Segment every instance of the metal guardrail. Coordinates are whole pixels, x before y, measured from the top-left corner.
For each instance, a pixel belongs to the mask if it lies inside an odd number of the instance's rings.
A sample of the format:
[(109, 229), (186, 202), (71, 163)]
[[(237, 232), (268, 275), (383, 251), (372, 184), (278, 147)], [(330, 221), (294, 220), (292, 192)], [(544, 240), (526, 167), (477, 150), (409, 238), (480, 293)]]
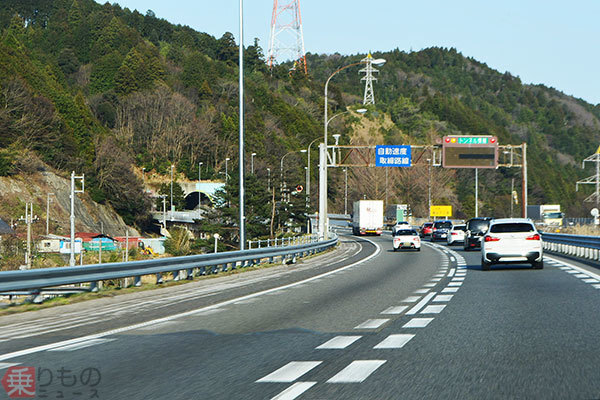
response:
[(600, 236), (590, 236), (548, 233), (542, 233), (543, 245), (545, 250), (556, 252), (572, 256), (594, 260), (600, 260)]
[(286, 237), (270, 239), (254, 240), (255, 241), (249, 240), (248, 243), (248, 249), (268, 247), (276, 246), (289, 246), (309, 243), (313, 243), (318, 241), (318, 234), (311, 234), (309, 235), (296, 236), (290, 237)]
[(326, 241), (290, 246), (247, 250), (148, 260), (88, 265), (72, 267), (61, 267), (16, 271), (8, 271), (0, 272), (0, 294), (8, 292), (26, 291), (32, 294), (38, 293), (44, 288), (84, 283), (90, 283), (90, 290), (97, 290), (97, 281), (128, 278), (133, 276), (136, 287), (141, 285), (141, 275), (156, 275), (157, 283), (163, 283), (162, 273), (172, 272), (175, 280), (188, 279), (201, 275), (259, 264), (265, 260), (272, 264), (278, 256), (283, 263), (290, 258), (294, 263), (297, 258), (321, 252), (336, 245), (339, 241), (336, 234), (333, 238)]

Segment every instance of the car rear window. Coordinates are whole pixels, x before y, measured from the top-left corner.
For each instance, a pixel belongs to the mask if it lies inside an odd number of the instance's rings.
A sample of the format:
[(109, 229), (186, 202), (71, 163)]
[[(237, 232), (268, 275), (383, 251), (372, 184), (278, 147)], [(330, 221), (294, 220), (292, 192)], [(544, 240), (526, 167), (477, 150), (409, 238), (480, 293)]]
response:
[(483, 220), (470, 220), (467, 225), (467, 229), (474, 233), (481, 233), (486, 232), (489, 226), (489, 221)]
[(417, 232), (414, 230), (410, 230), (404, 229), (402, 230), (398, 230), (395, 234), (395, 236), (402, 236), (413, 235), (417, 235)]
[(466, 231), (466, 226), (464, 225), (458, 225), (453, 227), (454, 230)]
[(495, 224), (491, 226), (490, 231), (492, 233), (509, 233), (528, 232), (532, 232), (535, 230), (533, 225), (529, 223), (498, 223), (500, 224)]
[(433, 225), (437, 229), (449, 229), (452, 227), (452, 223), (448, 221), (444, 221), (446, 222), (437, 222)]
[(426, 223), (422, 226), (427, 228), (432, 226), (434, 224), (432, 223)]

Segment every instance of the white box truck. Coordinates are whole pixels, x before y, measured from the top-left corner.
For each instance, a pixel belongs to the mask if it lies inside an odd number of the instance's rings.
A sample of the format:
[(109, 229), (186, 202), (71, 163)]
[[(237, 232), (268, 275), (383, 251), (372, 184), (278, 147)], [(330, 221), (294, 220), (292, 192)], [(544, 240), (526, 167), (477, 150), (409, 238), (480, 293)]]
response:
[(547, 204), (543, 205), (527, 205), (527, 216), (534, 221), (543, 225), (562, 226), (564, 214), (561, 212), (561, 208), (559, 204), (552, 204), (550, 205)]
[(379, 235), (383, 232), (384, 218), (384, 208), (382, 200), (360, 200), (353, 203), (353, 221), (352, 223), (354, 235)]

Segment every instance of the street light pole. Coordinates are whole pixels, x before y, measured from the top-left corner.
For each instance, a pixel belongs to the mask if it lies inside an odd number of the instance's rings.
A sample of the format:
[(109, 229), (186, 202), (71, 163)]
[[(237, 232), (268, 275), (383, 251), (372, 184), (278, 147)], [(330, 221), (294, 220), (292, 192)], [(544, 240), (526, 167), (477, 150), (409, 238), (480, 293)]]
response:
[(268, 191), (270, 194), (271, 190), (271, 169), (269, 168), (267, 168), (268, 176)]
[(346, 215), (348, 214), (347, 209), (348, 191), (348, 169), (346, 168), (344, 168), (345, 178), (345, 190), (344, 209), (344, 215)]
[(431, 199), (431, 174), (432, 160), (433, 159), (429, 158), (427, 160), (429, 164), (428, 167), (428, 214), (429, 214), (427, 218), (431, 217), (431, 208), (432, 204)]
[(245, 207), (244, 168), (245, 164), (244, 147), (244, 46), (243, 23), (243, 0), (239, 0), (239, 29), (240, 33), (239, 48), (239, 224), (240, 250), (245, 250)]
[(199, 184), (201, 181), (201, 167), (203, 164), (203, 162), (199, 162)]
[(170, 188), (170, 204), (171, 212), (175, 211), (174, 210), (173, 197), (173, 174), (174, 166), (172, 163), (171, 168), (171, 174), (170, 179), (171, 177)]
[[(324, 89), (324, 142), (320, 152), (319, 186), (319, 234), (321, 238), (326, 239), (328, 234), (327, 211), (327, 176), (328, 152), (327, 148), (328, 144), (328, 85), (332, 78), (338, 73), (350, 67), (358, 65), (362, 63), (362, 61), (349, 64), (340, 68), (332, 73), (327, 80)], [(370, 61), (377, 65), (385, 63), (385, 59), (379, 59), (375, 60)]]
[(254, 157), (258, 154), (254, 152), (252, 153), (251, 154), (251, 173), (254, 174)]

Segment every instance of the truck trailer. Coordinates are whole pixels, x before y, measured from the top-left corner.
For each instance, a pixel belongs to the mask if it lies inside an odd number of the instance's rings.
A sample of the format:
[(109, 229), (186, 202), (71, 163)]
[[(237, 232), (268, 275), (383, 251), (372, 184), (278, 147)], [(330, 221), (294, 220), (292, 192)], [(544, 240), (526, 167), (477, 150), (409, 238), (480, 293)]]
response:
[(353, 232), (354, 235), (380, 235), (383, 231), (384, 219), (384, 209), (382, 200), (360, 200), (353, 203), (353, 218), (352, 222)]

